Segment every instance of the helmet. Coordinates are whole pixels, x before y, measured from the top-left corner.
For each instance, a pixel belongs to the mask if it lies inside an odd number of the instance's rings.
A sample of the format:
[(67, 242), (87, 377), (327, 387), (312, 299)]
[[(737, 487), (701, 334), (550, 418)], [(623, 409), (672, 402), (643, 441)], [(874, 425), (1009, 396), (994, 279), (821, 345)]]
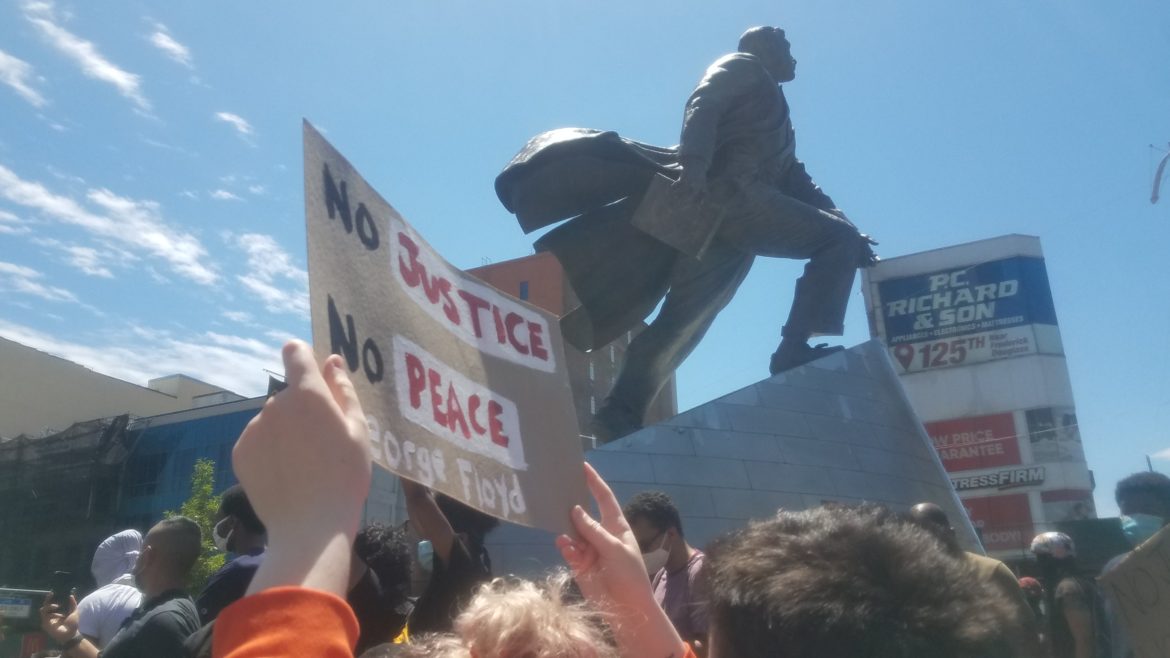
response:
[(1075, 557), (1076, 551), (1073, 541), (1068, 535), (1060, 532), (1045, 532), (1035, 537), (1031, 544), (1031, 550), (1036, 556), (1047, 555), (1059, 559)]

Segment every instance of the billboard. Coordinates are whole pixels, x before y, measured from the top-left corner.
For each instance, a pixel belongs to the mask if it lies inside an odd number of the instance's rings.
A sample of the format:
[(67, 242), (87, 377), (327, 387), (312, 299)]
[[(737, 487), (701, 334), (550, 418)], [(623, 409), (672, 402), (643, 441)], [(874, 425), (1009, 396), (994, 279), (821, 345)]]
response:
[(1040, 352), (1039, 343), (1047, 343), (1036, 332), (1036, 325), (1056, 326), (1056, 319), (1044, 259), (1030, 256), (1016, 256), (969, 266), (879, 281), (877, 287), (884, 338), (896, 361), (905, 373), (970, 364)]
[(925, 423), (926, 430), (946, 470), (952, 472), (1016, 465), (1021, 463), (1020, 449), (1012, 412)]
[(1027, 549), (1035, 533), (1029, 498), (1026, 493), (1018, 493), (975, 498), (964, 498), (962, 502), (973, 524), (978, 531), (985, 548), (990, 551), (1015, 551)]

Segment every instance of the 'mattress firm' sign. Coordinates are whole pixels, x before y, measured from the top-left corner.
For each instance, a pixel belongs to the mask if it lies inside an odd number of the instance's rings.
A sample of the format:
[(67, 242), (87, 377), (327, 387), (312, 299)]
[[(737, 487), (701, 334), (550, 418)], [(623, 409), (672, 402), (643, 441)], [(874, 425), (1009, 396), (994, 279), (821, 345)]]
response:
[(947, 472), (957, 472), (1021, 464), (1020, 450), (1012, 412), (991, 415), (925, 423), (925, 427)]
[(1044, 262), (1041, 258), (1018, 256), (971, 266), (879, 282), (880, 312), (887, 344), (905, 373), (975, 363), (1037, 352), (1034, 325), (1056, 325), (1056, 317)]
[(1026, 467), (1002, 470), (988, 473), (954, 478), (950, 478), (956, 491), (960, 492), (983, 489), (993, 489), (1004, 490), (1039, 486), (1045, 482), (1046, 470), (1044, 466), (1030, 466)]

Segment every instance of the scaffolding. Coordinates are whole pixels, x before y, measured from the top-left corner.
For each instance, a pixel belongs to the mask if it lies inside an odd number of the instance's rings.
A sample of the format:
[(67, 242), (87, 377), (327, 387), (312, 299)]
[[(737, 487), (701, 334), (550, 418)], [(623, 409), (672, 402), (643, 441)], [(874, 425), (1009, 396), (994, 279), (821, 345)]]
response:
[(23, 435), (0, 441), (0, 587), (43, 589), (55, 570), (71, 571), (81, 592), (91, 589), (90, 561), (98, 543), (121, 528), (116, 526), (120, 474), (133, 440), (127, 430), (129, 415), (112, 417), (76, 423), (64, 431), (38, 436)]

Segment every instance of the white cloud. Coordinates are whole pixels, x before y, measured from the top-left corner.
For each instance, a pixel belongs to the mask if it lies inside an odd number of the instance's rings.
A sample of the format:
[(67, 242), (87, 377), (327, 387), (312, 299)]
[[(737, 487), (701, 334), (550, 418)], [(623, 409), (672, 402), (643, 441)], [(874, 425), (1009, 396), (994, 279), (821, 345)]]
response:
[(60, 251), (65, 257), (65, 262), (88, 275), (104, 278), (114, 278), (113, 274), (105, 263), (118, 263), (118, 257), (128, 255), (124, 251), (111, 249), (100, 250), (92, 247), (68, 244), (54, 238), (34, 238), (30, 240), (35, 244)]
[(167, 331), (138, 327), (125, 331), (101, 336), (87, 337), (85, 344), (65, 340), (22, 325), (0, 319), (0, 336), (80, 364), (101, 373), (143, 385), (150, 379), (173, 374), (185, 374), (243, 395), (258, 396), (265, 392), (267, 379), (264, 369), (281, 372), (280, 345), (271, 345), (259, 340), (208, 332), (177, 335)]
[(194, 69), (191, 52), (188, 47), (174, 39), (170, 34), (166, 26), (160, 23), (154, 23), (155, 30), (148, 38), (153, 45), (174, 61), (190, 69)]
[(0, 50), (0, 82), (10, 87), (19, 95), (35, 107), (42, 107), (48, 103), (43, 95), (34, 88), (30, 82), (34, 75), (32, 66), (24, 61)]
[(230, 124), (241, 136), (250, 136), (254, 134), (253, 128), (247, 120), (236, 114), (222, 111), (214, 113), (214, 118), (219, 121)]
[(38, 182), (22, 179), (12, 171), (0, 164), (0, 197), (34, 210), (47, 217), (82, 228), (99, 238), (105, 238), (134, 252), (140, 252), (166, 262), (176, 273), (198, 283), (208, 285), (217, 281), (218, 275), (208, 260), (207, 251), (194, 235), (168, 225), (162, 216), (159, 203), (148, 200), (136, 200), (120, 196), (105, 188), (90, 188), (84, 198), (98, 210), (91, 210), (72, 198), (54, 193)]
[(17, 235), (23, 235), (32, 231), (28, 224), (32, 223), (22, 219), (16, 215), (0, 209), (0, 234)]
[(253, 184), (248, 187), (248, 191), (254, 195), (260, 196), (265, 194), (266, 190), (265, 186), (257, 184)]
[(243, 311), (223, 311), (222, 316), (231, 321), (243, 324), (248, 324), (252, 322), (252, 315)]
[(1155, 459), (1170, 460), (1170, 448), (1168, 448), (1151, 455), (1151, 457)]
[(309, 309), (307, 272), (293, 264), (290, 255), (269, 235), (251, 233), (238, 235), (228, 235), (227, 240), (247, 254), (248, 272), (236, 277), (249, 293), (259, 299), (268, 311), (276, 313), (288, 313), (308, 318)]
[(209, 195), (212, 199), (224, 201), (242, 201), (242, 198), (235, 194), (227, 190), (221, 189), (212, 190)]
[(35, 26), (52, 46), (79, 65), (83, 74), (91, 78), (111, 85), (122, 95), (131, 101), (143, 112), (149, 112), (151, 105), (142, 92), (140, 77), (121, 68), (111, 62), (101, 54), (95, 44), (74, 34), (60, 25), (57, 20), (52, 2), (25, 2), (23, 6), (25, 18)]
[(42, 283), (43, 274), (31, 268), (7, 262), (0, 261), (0, 290), (31, 295), (50, 301), (69, 302), (78, 302), (77, 298), (67, 290)]

